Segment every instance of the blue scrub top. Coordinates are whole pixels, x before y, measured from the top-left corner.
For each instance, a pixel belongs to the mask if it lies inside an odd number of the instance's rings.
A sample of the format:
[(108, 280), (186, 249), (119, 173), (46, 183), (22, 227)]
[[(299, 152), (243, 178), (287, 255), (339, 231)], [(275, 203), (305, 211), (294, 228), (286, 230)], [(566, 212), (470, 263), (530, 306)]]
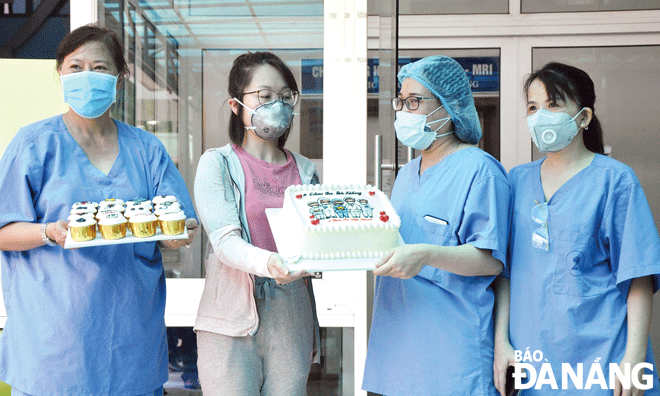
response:
[[(154, 241), (70, 250), (46, 246), (19, 252), (2, 252), (2, 285), (7, 316), (6, 327), (0, 336), (0, 379), (29, 395), (134, 395), (147, 393), (160, 387), (168, 380), (166, 332), (164, 321), (165, 279), (160, 251)], [(106, 198), (132, 199), (140, 197), (150, 199), (157, 195), (176, 195), (187, 217), (195, 217), (191, 200), (183, 180), (162, 144), (153, 134), (117, 121), (119, 154), (107, 176), (91, 164), (83, 151), (70, 134), (60, 115), (21, 128), (4, 153), (0, 165), (0, 227), (13, 222), (53, 222), (67, 219), (72, 204), (78, 201), (100, 201)]]
[[(540, 170), (543, 159), (510, 170), (510, 178), (514, 194), (509, 259), (510, 266), (504, 275), (511, 278), (510, 340), (515, 350), (539, 350), (544, 354), (541, 362), (524, 362), (534, 364), (538, 375), (542, 363), (551, 363), (556, 382), (561, 390), (561, 363), (569, 363), (574, 371), (583, 362), (585, 384), (592, 364), (598, 359), (609, 385), (609, 363), (619, 363), (625, 352), (627, 333), (627, 294), (632, 279), (652, 275), (655, 292), (660, 285), (660, 239), (647, 201), (639, 181), (631, 168), (611, 158), (597, 154), (591, 164), (561, 186), (548, 202), (549, 251), (536, 248), (532, 246), (532, 232), (541, 225), (532, 221), (531, 212), (536, 202), (545, 203)], [(538, 389), (525, 390), (525, 395), (556, 395), (548, 384)], [(654, 365), (654, 388), (646, 391), (645, 396), (660, 395), (656, 369)], [(612, 391), (602, 390), (600, 385), (591, 388), (588, 395), (611, 395)], [(647, 361), (654, 364), (651, 343), (649, 339)], [(568, 380), (568, 389), (573, 389), (573, 382)]]
[[(491, 285), (495, 276), (467, 277), (427, 266), (413, 279), (404, 280), (388, 277), (376, 277), (373, 316), (362, 389), (388, 395), (496, 395), (493, 380), (493, 315), (494, 295)], [(391, 200), (401, 219), (400, 233), (406, 244), (426, 243), (442, 246), (455, 246), (469, 243), (477, 248), (492, 250), (492, 255), (504, 263), (508, 237), (510, 189), (505, 170), (497, 160), (478, 148), (467, 148), (454, 153), (419, 176), (421, 156), (401, 168), (394, 185)]]

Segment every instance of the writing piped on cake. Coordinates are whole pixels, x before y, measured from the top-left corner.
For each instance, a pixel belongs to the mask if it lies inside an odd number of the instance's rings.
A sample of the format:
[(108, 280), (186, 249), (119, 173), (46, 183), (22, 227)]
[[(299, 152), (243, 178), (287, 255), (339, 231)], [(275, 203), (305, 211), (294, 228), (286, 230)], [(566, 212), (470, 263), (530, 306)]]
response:
[(302, 235), (300, 250), (297, 254), (306, 259), (319, 259), (380, 257), (385, 252), (397, 246), (399, 242), (398, 233), (400, 218), (384, 193), (369, 185), (296, 185), (287, 187), (285, 193), (284, 206), (282, 212), (296, 228), (295, 233)]

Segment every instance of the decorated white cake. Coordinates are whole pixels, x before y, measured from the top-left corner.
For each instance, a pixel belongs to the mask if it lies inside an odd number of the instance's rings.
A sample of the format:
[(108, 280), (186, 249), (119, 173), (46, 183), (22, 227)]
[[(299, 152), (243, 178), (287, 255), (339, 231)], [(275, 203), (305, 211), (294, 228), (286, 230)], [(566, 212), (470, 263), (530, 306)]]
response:
[(376, 258), (399, 244), (398, 230), (400, 226), (400, 219), (386, 195), (373, 186), (339, 185), (296, 185), (286, 188), (283, 207), (280, 213), (290, 222), (292, 231), (290, 237), (300, 241), (300, 247), (296, 258), (311, 259)]

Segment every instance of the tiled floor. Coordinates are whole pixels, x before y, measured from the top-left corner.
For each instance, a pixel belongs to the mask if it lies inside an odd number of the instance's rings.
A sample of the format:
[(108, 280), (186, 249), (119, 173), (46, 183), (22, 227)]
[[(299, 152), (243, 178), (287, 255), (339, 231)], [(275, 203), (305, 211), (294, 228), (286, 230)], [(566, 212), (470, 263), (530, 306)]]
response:
[(184, 384), (180, 372), (170, 372), (168, 382), (164, 383), (165, 394), (168, 396), (201, 396), (202, 394), (201, 390), (189, 390), (184, 388)]

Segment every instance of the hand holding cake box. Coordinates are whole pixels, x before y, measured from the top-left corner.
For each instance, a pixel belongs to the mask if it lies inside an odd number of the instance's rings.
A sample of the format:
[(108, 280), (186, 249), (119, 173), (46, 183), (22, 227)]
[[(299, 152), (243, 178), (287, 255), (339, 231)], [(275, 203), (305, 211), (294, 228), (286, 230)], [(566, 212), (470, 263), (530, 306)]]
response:
[(278, 215), (280, 220), (286, 219), (287, 239), (296, 241), (292, 252), (285, 252), (288, 260), (295, 261), (299, 259), (310, 260), (380, 258), (386, 252), (399, 245), (399, 233), (400, 219), (387, 197), (380, 190), (368, 185), (295, 185), (286, 188), (283, 207)]

